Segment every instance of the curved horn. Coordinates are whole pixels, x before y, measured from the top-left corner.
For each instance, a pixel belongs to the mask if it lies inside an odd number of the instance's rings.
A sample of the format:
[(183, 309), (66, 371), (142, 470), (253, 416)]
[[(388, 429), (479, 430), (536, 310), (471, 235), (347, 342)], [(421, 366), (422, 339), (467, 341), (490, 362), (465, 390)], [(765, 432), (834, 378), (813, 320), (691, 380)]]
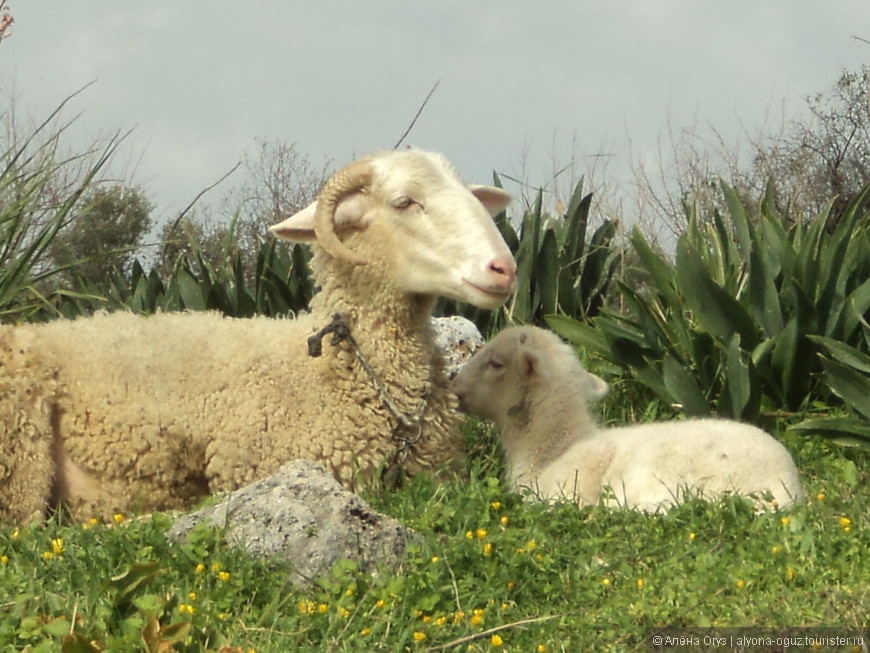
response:
[(319, 194), (314, 219), (314, 230), (318, 243), (330, 254), (334, 257), (358, 265), (365, 264), (365, 260), (342, 243), (335, 233), (335, 212), (340, 201), (346, 196), (363, 188), (371, 183), (375, 171), (370, 161), (357, 161), (347, 165), (334, 174), (324, 185)]

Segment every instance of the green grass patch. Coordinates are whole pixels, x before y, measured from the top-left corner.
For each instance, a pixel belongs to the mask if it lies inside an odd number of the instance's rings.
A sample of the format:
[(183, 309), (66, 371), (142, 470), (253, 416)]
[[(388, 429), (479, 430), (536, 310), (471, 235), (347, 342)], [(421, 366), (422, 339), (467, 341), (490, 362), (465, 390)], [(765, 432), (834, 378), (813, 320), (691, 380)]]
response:
[(870, 453), (866, 448), (840, 449), (825, 441), (806, 437), (786, 439), (802, 471), (808, 500), (786, 513), (755, 515), (741, 500), (729, 499), (713, 504), (694, 499), (662, 516), (564, 504), (549, 506), (528, 502), (503, 488), (491, 430), (469, 422), (470, 459), (467, 478), (443, 481), (420, 475), (395, 492), (369, 492), (366, 497), (375, 508), (396, 517), (422, 535), (400, 569), (384, 569), (375, 577), (357, 572), (352, 563), (338, 565), (324, 582), (304, 592), (292, 589), (280, 564), (255, 559), (221, 545), (219, 532), (203, 529), (183, 545), (170, 544), (165, 535), (172, 519), (164, 515), (107, 524), (64, 525), (55, 522), (0, 531), (0, 650), (65, 651), (127, 650), (226, 651), (530, 651), (629, 650), (642, 647), (648, 630), (668, 626), (867, 626), (870, 601), (870, 499), (866, 475)]

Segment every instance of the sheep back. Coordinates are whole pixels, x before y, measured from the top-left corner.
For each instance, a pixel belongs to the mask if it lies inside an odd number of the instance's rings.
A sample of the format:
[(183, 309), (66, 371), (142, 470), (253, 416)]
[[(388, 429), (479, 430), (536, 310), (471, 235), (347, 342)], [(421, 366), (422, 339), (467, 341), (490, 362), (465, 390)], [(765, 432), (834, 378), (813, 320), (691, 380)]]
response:
[[(54, 489), (80, 519), (119, 511), (182, 508), (207, 492), (234, 489), (275, 472), (283, 462), (297, 457), (322, 462), (348, 487), (361, 474), (370, 479), (398, 447), (390, 437), (395, 421), (346, 346), (326, 347), (322, 358), (309, 357), (306, 338), (317, 328), (314, 314), (294, 320), (224, 318), (216, 314), (163, 314), (147, 317), (115, 312), (82, 319), (3, 329), (2, 421), (0, 436), (13, 455), (2, 463), (5, 476), (15, 482), (4, 484), (1, 503), (7, 521), (22, 521), (44, 511)], [(448, 445), (456, 425), (444, 387), (434, 390), (429, 400), (440, 405), (424, 414), (427, 440), (407, 460), (411, 471), (438, 463), (453, 453)], [(389, 387), (401, 401), (401, 378), (392, 378)], [(426, 365), (423, 354), (409, 368)], [(23, 495), (34, 498), (21, 504)]]

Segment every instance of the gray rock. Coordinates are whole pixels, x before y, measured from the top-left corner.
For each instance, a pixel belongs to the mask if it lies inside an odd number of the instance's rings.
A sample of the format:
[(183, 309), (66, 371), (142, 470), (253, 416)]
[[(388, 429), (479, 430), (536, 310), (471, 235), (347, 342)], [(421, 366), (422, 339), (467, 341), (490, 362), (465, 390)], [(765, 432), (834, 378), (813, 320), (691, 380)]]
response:
[(435, 346), (442, 352), (446, 364), (445, 368), (448, 378), (453, 378), (458, 371), (484, 344), (484, 340), (475, 324), (469, 320), (460, 316), (430, 318), (433, 327)]
[(285, 464), (273, 476), (228, 494), (221, 502), (185, 516), (175, 522), (169, 532), (169, 538), (181, 540), (198, 524), (204, 522), (226, 529), (227, 544), (242, 547), (255, 556), (280, 558), (290, 562), (292, 582), (298, 587), (309, 585), (341, 559), (352, 559), (363, 570), (374, 571), (377, 565), (396, 566), (402, 559), (407, 541), (415, 534), (395, 520), (374, 511), (358, 496), (343, 489), (320, 464), (302, 460), (296, 460)]

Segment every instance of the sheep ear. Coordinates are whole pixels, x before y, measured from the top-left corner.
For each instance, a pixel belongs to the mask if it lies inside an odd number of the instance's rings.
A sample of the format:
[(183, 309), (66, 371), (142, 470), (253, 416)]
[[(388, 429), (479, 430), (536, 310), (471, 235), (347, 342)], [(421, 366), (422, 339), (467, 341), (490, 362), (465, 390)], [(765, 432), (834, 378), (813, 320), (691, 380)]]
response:
[(280, 239), (296, 242), (307, 242), (315, 240), (314, 228), (314, 224), (313, 220), (315, 213), (317, 201), (310, 204), (305, 208), (279, 223), (269, 227), (269, 231)]
[(484, 206), (493, 218), (505, 210), (512, 200), (511, 196), (504, 190), (496, 187), (477, 185), (469, 185), (468, 188), (472, 193)]
[(587, 398), (591, 401), (596, 401), (604, 398), (609, 392), (609, 385), (601, 378), (593, 374), (584, 371), (587, 395)]
[[(316, 240), (314, 229), (314, 218), (317, 205), (316, 200), (290, 217), (279, 223), (269, 227), (269, 231), (274, 234), (277, 238), (294, 242), (311, 242)], [(336, 232), (349, 228), (364, 229), (366, 224), (364, 219), (365, 211), (368, 205), (364, 195), (356, 193), (340, 202), (335, 214), (335, 228)]]

